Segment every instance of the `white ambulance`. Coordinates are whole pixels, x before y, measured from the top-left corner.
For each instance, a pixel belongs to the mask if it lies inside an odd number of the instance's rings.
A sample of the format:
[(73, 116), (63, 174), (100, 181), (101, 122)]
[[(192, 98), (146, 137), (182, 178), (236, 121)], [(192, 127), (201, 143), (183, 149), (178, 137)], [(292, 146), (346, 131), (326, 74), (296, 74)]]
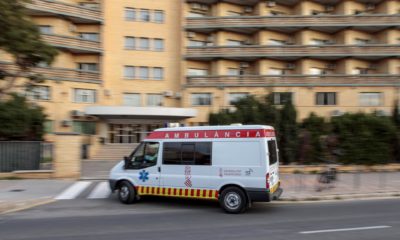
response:
[(282, 192), (280, 185), (278, 170), (278, 152), (274, 128), (269, 126), (253, 125), (245, 126), (213, 126), (164, 128), (155, 130), (127, 157), (112, 169), (110, 175), (110, 186), (113, 192), (117, 191), (121, 202), (127, 204), (132, 203), (145, 195), (180, 197), (218, 200), (222, 208), (229, 213), (241, 213), (254, 202), (264, 201), (266, 202), (279, 198)]

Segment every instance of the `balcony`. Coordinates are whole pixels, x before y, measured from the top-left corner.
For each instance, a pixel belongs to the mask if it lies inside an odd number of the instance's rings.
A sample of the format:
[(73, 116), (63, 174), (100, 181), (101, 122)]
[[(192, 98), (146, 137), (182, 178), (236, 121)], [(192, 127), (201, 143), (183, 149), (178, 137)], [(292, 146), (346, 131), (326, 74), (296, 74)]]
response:
[(83, 54), (88, 53), (102, 53), (101, 45), (100, 42), (96, 41), (92, 41), (84, 39), (72, 37), (49, 34), (42, 34), (42, 39), (54, 46), (60, 48), (65, 49), (73, 53), (79, 53)]
[(187, 47), (186, 59), (195, 60), (211, 60), (221, 58), (236, 60), (254, 60), (260, 58), (272, 58), (284, 60), (294, 60), (306, 57), (318, 58), (328, 60), (335, 60), (340, 58), (353, 56), (362, 57), (366, 59), (374, 60), (386, 57), (396, 57), (400, 55), (400, 45), (376, 44), (370, 44), (366, 45), (284, 45), (280, 46), (262, 45), (225, 46)]
[(348, 27), (351, 27), (362, 31), (373, 32), (379, 31), (389, 27), (400, 26), (400, 14), (394, 15), (374, 14), (372, 15), (324, 15), (302, 16), (295, 15), (277, 16), (250, 16), (210, 17), (188, 18), (186, 20), (186, 30), (191, 31), (205, 32), (206, 33), (213, 32), (221, 29), (238, 32), (249, 33), (255, 32), (263, 29), (276, 30), (284, 30), (287, 32), (294, 32), (306, 28), (313, 30), (333, 33)]
[(280, 87), (284, 87), (288, 86), (292, 87), (297, 86), (307, 87), (328, 86), (386, 86), (393, 87), (395, 86), (400, 87), (400, 75), (382, 74), (354, 75), (336, 74), (334, 75), (282, 75), (278, 76), (274, 75), (252, 75), (230, 76), (188, 76), (187, 79), (186, 87)]
[[(101, 76), (99, 72), (86, 71), (82, 71), (73, 69), (62, 68), (44, 67), (37, 67), (33, 68), (32, 72), (38, 74), (42, 74), (47, 80), (64, 81), (82, 82), (89, 83), (101, 83)], [(4, 70), (8, 72), (15, 72), (19, 71), (17, 66), (11, 63), (5, 62), (0, 62), (0, 69)]]
[(102, 23), (103, 21), (102, 12), (99, 10), (66, 3), (54, 0), (31, 0), (31, 3), (28, 3), (27, 6), (29, 13), (34, 16), (54, 16), (66, 18), (75, 23)]

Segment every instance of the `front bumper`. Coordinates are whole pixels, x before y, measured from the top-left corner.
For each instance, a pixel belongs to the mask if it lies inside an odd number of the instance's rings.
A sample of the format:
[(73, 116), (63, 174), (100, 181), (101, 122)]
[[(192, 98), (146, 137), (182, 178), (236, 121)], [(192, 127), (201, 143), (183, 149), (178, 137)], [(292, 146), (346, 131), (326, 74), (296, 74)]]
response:
[(117, 185), (116, 187), (117, 181), (118, 180), (110, 179), (109, 180), (109, 185), (112, 192), (113, 192), (118, 189), (116, 189)]

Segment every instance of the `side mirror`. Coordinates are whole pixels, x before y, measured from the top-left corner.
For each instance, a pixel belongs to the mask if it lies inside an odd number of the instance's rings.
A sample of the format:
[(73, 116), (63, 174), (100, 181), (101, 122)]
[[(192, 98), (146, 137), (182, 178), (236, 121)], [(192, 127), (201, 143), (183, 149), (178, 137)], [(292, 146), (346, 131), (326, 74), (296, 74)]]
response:
[(130, 165), (130, 160), (128, 156), (124, 156), (124, 169), (127, 169)]

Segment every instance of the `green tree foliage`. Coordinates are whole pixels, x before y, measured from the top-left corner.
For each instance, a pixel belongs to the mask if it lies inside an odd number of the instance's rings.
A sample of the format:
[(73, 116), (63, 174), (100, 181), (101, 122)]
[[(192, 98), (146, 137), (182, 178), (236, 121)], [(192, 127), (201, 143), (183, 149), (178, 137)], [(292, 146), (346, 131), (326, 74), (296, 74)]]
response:
[(299, 161), (302, 163), (317, 163), (325, 161), (327, 157), (324, 153), (324, 141), (329, 133), (330, 129), (330, 124), (322, 117), (317, 116), (315, 113), (311, 113), (307, 118), (305, 118), (301, 124), (300, 144), (299, 149)]
[(42, 140), (43, 132), (44, 134), (43, 124), (46, 118), (42, 108), (33, 105), (27, 102), (25, 98), (17, 95), (13, 94), (10, 100), (4, 102), (0, 102), (0, 140)]
[[(57, 53), (56, 49), (42, 41), (38, 29), (30, 19), (26, 13), (26, 8), (23, 6), (30, 0), (0, 0), (0, 49), (12, 55), (14, 59), (14, 62), (18, 69), (15, 71), (9, 71), (0, 68), (0, 97), (15, 87), (25, 87), (43, 81), (43, 76), (31, 73), (31, 68), (42, 62), (50, 64), (54, 59)], [(26, 77), (29, 81), (21, 86), (16, 85), (16, 80), (21, 77)]]
[(339, 147), (343, 153), (338, 160), (345, 164), (351, 163), (360, 164), (383, 164), (393, 160), (393, 144), (396, 140), (396, 129), (390, 118), (377, 116), (373, 114), (356, 113), (358, 114), (347, 114), (332, 119), (333, 131), (338, 135), (339, 141)]
[(296, 157), (297, 139), (297, 125), (296, 120), (297, 114), (294, 106), (290, 103), (286, 104), (280, 109), (273, 105), (270, 100), (271, 99), (268, 95), (263, 99), (258, 99), (253, 96), (248, 96), (237, 101), (234, 105), (234, 111), (230, 111), (225, 109), (220, 111), (217, 113), (211, 113), (209, 116), (209, 121), (210, 125), (223, 125), (235, 123), (250, 124), (272, 125), (276, 129), (279, 148), (280, 146), (280, 156), (283, 163), (289, 163), (295, 161)]
[(394, 105), (392, 116), (393, 118), (394, 123), (400, 130), (400, 118), (399, 103), (397, 100)]
[(295, 108), (291, 102), (287, 102), (279, 112), (280, 114), (280, 120), (277, 124), (278, 128), (278, 139), (280, 147), (280, 153), (281, 153), (280, 157), (283, 163), (287, 164), (296, 161), (297, 155), (296, 150), (297, 152), (298, 136), (297, 115)]

